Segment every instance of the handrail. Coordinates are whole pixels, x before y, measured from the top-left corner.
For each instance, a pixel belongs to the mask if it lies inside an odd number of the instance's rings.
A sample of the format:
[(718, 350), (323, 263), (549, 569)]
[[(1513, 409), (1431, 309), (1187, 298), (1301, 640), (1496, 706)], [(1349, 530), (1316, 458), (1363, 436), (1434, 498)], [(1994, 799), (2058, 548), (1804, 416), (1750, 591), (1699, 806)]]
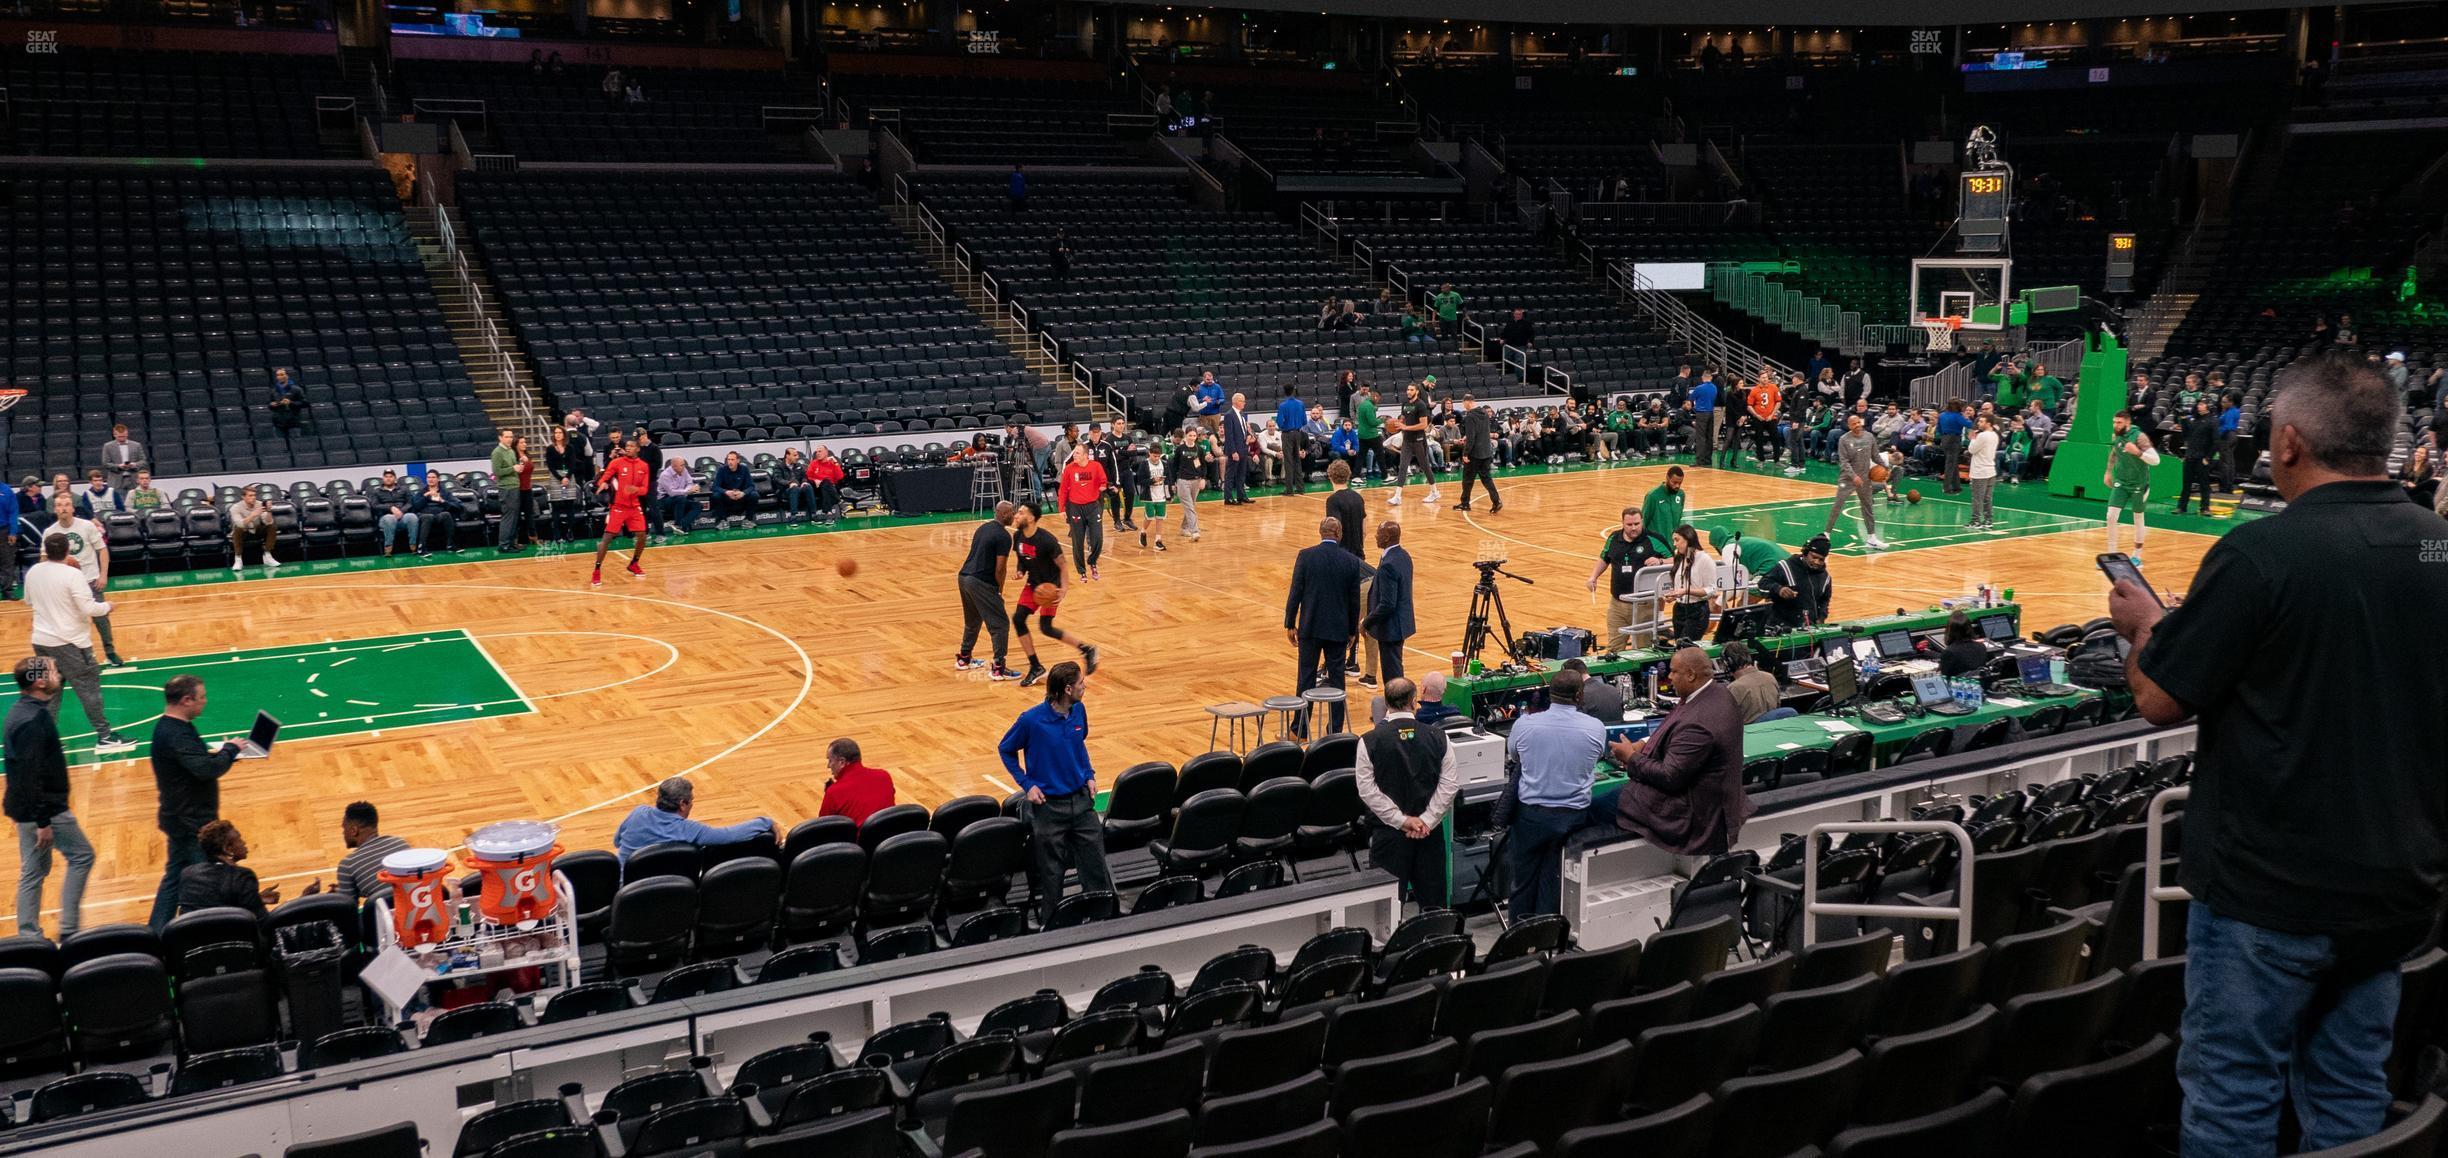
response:
[(1006, 302), (1006, 316), (1019, 330), (1024, 335), (1037, 333), (1033, 325), (1029, 311), (1015, 298)]
[(486, 351), (483, 359), (500, 378), (504, 398), (531, 437), (544, 438), (547, 421), (530, 393), (518, 386), (515, 362), (505, 348), (507, 344), (492, 319), (490, 305), (472, 273), (465, 251), (460, 247), (445, 205), (441, 202), (430, 172), (419, 175), (420, 185), (433, 216), (437, 239), (460, 291), (466, 296)]
[(765, 105), (760, 107), (760, 119), (762, 126), (770, 130), (776, 122), (788, 124), (799, 123), (822, 123), (826, 111), (822, 106), (802, 105)]
[(486, 101), (480, 99), (419, 97), (412, 100), (411, 111), (415, 114), (431, 113), (454, 118), (471, 115), (477, 118), (481, 124), (489, 125), (489, 109)]
[[(1544, 386), (1549, 392), (1570, 395), (1573, 385), (1573, 375), (1551, 364), (1542, 364)], [(1508, 346), (1507, 351), (1511, 352), (1512, 348)]]
[(1772, 370), (1781, 377), (1790, 378), (1795, 371), (1728, 336), (1714, 323), (1685, 305), (1669, 291), (1657, 289), (1634, 263), (1619, 259), (1610, 265), (1606, 282), (1668, 335), (1678, 338), (1699, 360), (1716, 364), (1742, 381), (1755, 380), (1763, 370)]
[(912, 199), (912, 191), (907, 173), (893, 175), (893, 191), (896, 204), (908, 205)]
[(1398, 295), (1406, 302), (1412, 301), (1409, 275), (1390, 261), (1385, 264), (1382, 275), (1384, 280), (1395, 289)]
[(2167, 901), (2192, 900), (2189, 891), (2178, 885), (2161, 886), (2159, 874), (2165, 854), (2163, 829), (2168, 803), (2189, 799), (2190, 789), (2188, 785), (2168, 788), (2155, 795), (2147, 805), (2145, 819), (2145, 904), (2142, 917), (2142, 937), (2141, 960), (2157, 960), (2161, 936), (2160, 904)]
[(940, 249), (944, 246), (946, 239), (946, 229), (927, 204), (920, 202), (917, 206), (917, 218), (935, 248)]
[(956, 242), (953, 247), (952, 257), (956, 268), (967, 278), (974, 278), (976, 271), (976, 258), (965, 242)]
[(1106, 122), (1109, 133), (1133, 128), (1153, 131), (1157, 126), (1157, 117), (1152, 113), (1125, 113), (1107, 112)]
[[(1970, 835), (1961, 825), (1951, 821), (1863, 821), (1814, 824), (1806, 837), (1802, 891), (1802, 945), (1806, 948), (1815, 943), (1817, 916), (1900, 918), (1923, 920), (1953, 920), (1957, 927), (1957, 952), (1971, 948), (1973, 935), (1972, 920), (1976, 853)], [(1860, 903), (1825, 903), (1818, 900), (1818, 846), (1821, 835), (1837, 833), (1889, 833), (1934, 832), (1952, 836), (1960, 853), (1953, 906), (1887, 905)]]
[(979, 275), (980, 288), (982, 293), (992, 302), (1002, 302), (1001, 289), (1001, 283), (989, 272), (981, 271)]
[(372, 161), (379, 161), (382, 152), (370, 118), (359, 117), (354, 121), (360, 140), (360, 146), (366, 159)]

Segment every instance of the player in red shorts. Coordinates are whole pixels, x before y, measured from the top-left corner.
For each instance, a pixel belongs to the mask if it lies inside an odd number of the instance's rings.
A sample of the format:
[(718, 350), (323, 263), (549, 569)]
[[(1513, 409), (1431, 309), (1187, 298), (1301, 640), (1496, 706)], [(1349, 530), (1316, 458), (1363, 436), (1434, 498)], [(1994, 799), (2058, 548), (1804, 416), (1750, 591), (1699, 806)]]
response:
[(1037, 594), (1040, 585), (1051, 585), (1061, 592), (1067, 592), (1069, 568), (1065, 565), (1061, 547), (1055, 536), (1041, 526), (1038, 505), (1024, 504), (1015, 513), (1012, 529), (1015, 570), (1023, 585), (1012, 627), (1030, 665), (1020, 684), (1024, 688), (1044, 680), (1048, 668), (1040, 661), (1029, 624), (1032, 616), (1037, 617), (1037, 632), (1053, 640), (1070, 642), (1079, 649), (1087, 671), (1093, 673), (1098, 664), (1099, 652), (1097, 645), (1053, 625), (1059, 605), (1041, 606)]
[(644, 462), (636, 456), (636, 443), (622, 442), (616, 445), (612, 457), (596, 480), (596, 491), (609, 493), (610, 499), (590, 585), (601, 587), (601, 568), (613, 540), (622, 533), (630, 534), (635, 544), (626, 569), (633, 578), (644, 575), (639, 561), (648, 544), (647, 522), (640, 504), (650, 487)]

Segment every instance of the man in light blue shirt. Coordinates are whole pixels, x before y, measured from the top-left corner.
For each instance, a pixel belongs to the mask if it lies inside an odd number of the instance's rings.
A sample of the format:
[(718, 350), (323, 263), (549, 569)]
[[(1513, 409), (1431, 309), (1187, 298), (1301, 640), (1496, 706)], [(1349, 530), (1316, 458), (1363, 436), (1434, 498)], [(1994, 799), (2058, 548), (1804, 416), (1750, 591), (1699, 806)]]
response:
[(1507, 749), (1520, 769), (1512, 789), (1515, 798), (1508, 842), (1512, 888), (1507, 918), (1516, 923), (1531, 916), (1558, 913), (1560, 905), (1560, 857), (1565, 840), (1586, 821), (1597, 764), (1605, 753), (1605, 726), (1580, 710), (1581, 693), (1587, 678), (1582, 671), (1557, 671), (1549, 683), (1549, 707), (1515, 721), (1507, 740)]
[(1276, 421), (1282, 440), (1282, 451), (1286, 477), (1285, 495), (1304, 493), (1307, 473), (1306, 453), (1308, 413), (1305, 404), (1297, 397), (1297, 387), (1288, 385), (1276, 412)]
[(1692, 447), (1697, 465), (1707, 466), (1712, 463), (1715, 451), (1718, 387), (1714, 380), (1714, 370), (1704, 370), (1697, 384), (1691, 388), (1688, 398), (1693, 417)]
[(677, 841), (703, 846), (739, 843), (772, 835), (775, 826), (769, 818), (759, 817), (723, 828), (689, 820), (693, 807), (693, 788), (689, 780), (675, 776), (659, 784), (654, 803), (636, 806), (615, 830), (616, 853), (624, 863), (638, 851), (653, 844)]
[(1219, 434), (1225, 399), (1225, 392), (1211, 371), (1205, 371), (1193, 394), (1193, 415), (1198, 418), (1211, 437)]

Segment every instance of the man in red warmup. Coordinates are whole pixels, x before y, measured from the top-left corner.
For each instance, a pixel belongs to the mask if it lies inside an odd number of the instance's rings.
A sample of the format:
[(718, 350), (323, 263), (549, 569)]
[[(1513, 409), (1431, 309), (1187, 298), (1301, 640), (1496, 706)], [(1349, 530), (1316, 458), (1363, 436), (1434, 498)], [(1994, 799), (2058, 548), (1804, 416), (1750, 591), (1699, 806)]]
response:
[(602, 586), (601, 569), (613, 539), (624, 532), (632, 536), (634, 549), (626, 566), (631, 577), (642, 577), (641, 559), (648, 542), (647, 523), (640, 504), (650, 485), (646, 465), (637, 457), (635, 442), (622, 442), (596, 481), (596, 491), (609, 493), (610, 501), (590, 583), (594, 587)]
[(863, 764), (861, 750), (854, 740), (845, 737), (833, 740), (828, 747), (827, 760), (830, 776), (825, 785), (820, 805), (819, 816), (843, 815), (862, 825), (870, 815), (895, 804), (895, 785), (889, 772)]
[(1100, 505), (1111, 481), (1103, 465), (1093, 458), (1085, 442), (1075, 446), (1060, 476), (1059, 495), (1069, 527), (1073, 561), (1080, 573), (1093, 582), (1100, 578), (1097, 566), (1102, 554), (1103, 534)]

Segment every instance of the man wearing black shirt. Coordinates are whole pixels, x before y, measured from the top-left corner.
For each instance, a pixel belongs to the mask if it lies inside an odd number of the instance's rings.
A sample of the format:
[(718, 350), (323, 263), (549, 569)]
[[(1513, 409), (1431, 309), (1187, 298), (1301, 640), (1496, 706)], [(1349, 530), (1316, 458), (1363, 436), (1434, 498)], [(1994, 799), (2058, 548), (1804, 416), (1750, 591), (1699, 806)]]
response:
[(1605, 647), (1611, 649), (1628, 644), (1645, 647), (1647, 640), (1627, 636), (1627, 629), (1655, 618), (1654, 600), (1645, 618), (1639, 606), (1624, 597), (1633, 592), (1635, 578), (1640, 569), (1658, 560), (1641, 508), (1629, 505), (1621, 510), (1621, 526), (1609, 532), (1603, 542), (1600, 557), (1586, 584), (1594, 592), (1602, 575), (1608, 579), (1609, 600), (1606, 614)]
[(1756, 589), (1773, 605), (1778, 626), (1785, 629), (1798, 629), (1826, 623), (1832, 593), (1832, 582), (1825, 567), (1831, 544), (1823, 533), (1809, 540), (1800, 551), (1761, 574), (1756, 582)]
[(1428, 492), (1423, 501), (1433, 503), (1441, 500), (1429, 454), (1429, 444), (1432, 437), (1430, 417), (1433, 407), (1433, 399), (1428, 386), (1433, 384), (1433, 377), (1425, 381), (1407, 384), (1405, 399), (1399, 410), (1399, 417), (1394, 425), (1401, 437), (1394, 487), (1387, 501), (1389, 505), (1400, 505), (1403, 491), (1415, 466), (1428, 480)]
[[(1052, 640), (1072, 642), (1080, 651), (1087, 671), (1092, 673), (1099, 663), (1096, 645), (1056, 627), (1053, 623), (1061, 598), (1067, 594), (1067, 573), (1058, 539), (1040, 525), (1040, 511), (1032, 504), (1020, 507), (1014, 512), (1011, 551), (1024, 583), (1013, 618), (1013, 629), (1030, 664), (1019, 686), (1031, 687), (1045, 678), (1047, 670), (1037, 653), (1029, 622), (1031, 615), (1038, 616), (1038, 630)], [(1057, 598), (1049, 603), (1040, 599), (1040, 590), (1050, 586)]]
[(1516, 307), (1500, 332), (1500, 340), (1504, 346), (1527, 351), (1535, 344), (1535, 325), (1527, 318), (1524, 310)]
[(70, 808), (70, 778), (56, 717), (52, 709), (62, 687), (54, 661), (38, 654), (19, 661), (14, 672), (20, 696), (5, 718), (6, 816), (15, 823), (21, 851), (16, 913), (18, 935), (41, 937), (42, 887), (49, 873), (55, 846), (68, 864), (61, 896), (60, 939), (64, 941), (79, 930), (82, 894), (96, 856)]
[(2212, 412), (2208, 396), (2196, 398), (2183, 427), (2182, 482), (2176, 512), (2185, 514), (2190, 501), (2198, 491), (2201, 513), (2209, 514), (2211, 485), (2216, 476), (2219, 451), (2218, 419)]
[(997, 502), (993, 519), (976, 527), (967, 556), (957, 575), (962, 604), (964, 627), (955, 670), (972, 670), (986, 665), (973, 658), (973, 647), (982, 626), (986, 630), (995, 651), (989, 678), (996, 681), (1020, 678), (1007, 667), (1009, 619), (999, 596), (1012, 546), (1010, 527), (1017, 507), (1009, 501)]
[(2209, 549), (2181, 606), (2167, 611), (2149, 591), (2120, 582), (2109, 599), (2115, 627), (2132, 645), (2126, 674), (2140, 713), (2162, 727), (2198, 717), (2198, 733), (2179, 882), (2193, 895), (2188, 914), (2186, 997), (2177, 1070), (2185, 1092), (2181, 1145), (2184, 1154), (2271, 1154), (2290, 1085), (2304, 1153), (2345, 1146), (2381, 1130), (2391, 1097), (2385, 1069), (2400, 1000), (2399, 960), (2425, 943), (2448, 879), (2448, 778), (2441, 777), (2435, 728), (2448, 698), (2448, 669), (2436, 663), (2390, 663), (2422, 616), (2448, 604), (2448, 522), (2408, 501), (2386, 472), (2403, 400), (2369, 367), (2308, 359), (2281, 372), (2267, 433), (2272, 479), (2287, 504), (2281, 514), (2236, 526)]
[(177, 912), (182, 877), (187, 868), (207, 862), (198, 835), (203, 826), (218, 819), (219, 781), (236, 760), (239, 747), (234, 739), (208, 749), (193, 722), (204, 711), (207, 700), (204, 682), (191, 674), (173, 677), (164, 687), (166, 706), (151, 734), (151, 765), (159, 800), (157, 822), (167, 841), (167, 860), (148, 924), (158, 933)]
[(1472, 396), (1466, 394), (1461, 401), (1461, 425), (1463, 434), (1461, 498), (1456, 510), (1471, 510), (1471, 495), (1474, 478), (1485, 488), (1491, 504), (1490, 513), (1501, 512), (1503, 505), (1490, 471), (1494, 455), (1493, 416), (1488, 409), (1477, 404)]

